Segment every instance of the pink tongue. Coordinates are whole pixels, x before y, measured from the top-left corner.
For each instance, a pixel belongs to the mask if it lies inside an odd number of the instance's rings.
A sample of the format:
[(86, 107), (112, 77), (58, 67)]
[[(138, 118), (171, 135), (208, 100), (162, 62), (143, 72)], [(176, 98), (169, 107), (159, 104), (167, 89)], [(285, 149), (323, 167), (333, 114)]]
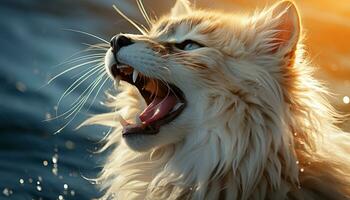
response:
[(159, 98), (156, 97), (140, 115), (139, 117), (143, 124), (146, 125), (147, 125), (163, 117), (168, 114), (171, 110), (176, 104), (177, 103), (177, 99), (174, 94), (171, 94), (171, 92), (168, 96), (163, 99)]

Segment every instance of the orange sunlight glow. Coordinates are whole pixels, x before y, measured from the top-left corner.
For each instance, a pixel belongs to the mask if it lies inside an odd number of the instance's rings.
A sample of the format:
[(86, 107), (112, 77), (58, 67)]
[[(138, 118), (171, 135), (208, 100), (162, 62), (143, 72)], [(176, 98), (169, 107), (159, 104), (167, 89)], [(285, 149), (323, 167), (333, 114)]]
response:
[[(304, 41), (307, 52), (307, 57), (309, 57), (316, 68), (316, 76), (328, 87), (332, 94), (336, 94), (336, 98), (330, 98), (332, 104), (336, 106), (341, 112), (350, 114), (350, 97), (348, 96), (350, 92), (350, 0), (340, 0), (336, 1), (330, 0), (294, 0), (299, 9), (301, 16), (304, 34)], [(279, 0), (227, 0), (215, 1), (215, 5), (209, 0), (197, 1), (198, 7), (219, 9), (228, 12), (245, 13), (273, 4)], [(344, 123), (345, 128), (350, 130), (350, 123)]]

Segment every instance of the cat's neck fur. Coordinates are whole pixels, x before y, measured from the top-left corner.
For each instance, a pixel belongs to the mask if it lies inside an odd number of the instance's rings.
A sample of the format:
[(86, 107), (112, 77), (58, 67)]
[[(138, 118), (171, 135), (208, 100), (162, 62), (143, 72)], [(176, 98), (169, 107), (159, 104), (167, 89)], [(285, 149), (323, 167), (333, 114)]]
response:
[[(314, 88), (310, 88), (309, 95), (300, 97), (299, 102), (294, 102), (293, 106), (301, 106), (302, 110), (295, 110), (291, 109), (287, 112), (275, 107), (273, 111), (268, 106), (281, 105), (274, 101), (279, 98), (256, 101), (256, 97), (247, 95), (242, 91), (226, 91), (228, 95), (208, 95), (213, 97), (207, 112), (211, 113), (210, 108), (216, 111), (198, 130), (188, 135), (186, 139), (176, 144), (160, 147), (151, 151), (142, 153), (132, 151), (121, 140), (121, 126), (114, 124), (115, 130), (109, 137), (106, 147), (118, 145), (113, 151), (106, 163), (100, 179), (107, 191), (106, 196), (113, 196), (117, 199), (178, 199), (281, 199), (287, 198), (294, 199), (345, 199), (344, 194), (349, 194), (349, 187), (343, 179), (345, 175), (340, 167), (346, 168), (347, 160), (342, 160), (339, 156), (346, 148), (343, 138), (350, 137), (343, 134), (331, 124), (331, 110), (323, 111), (313, 109), (307, 105), (316, 98), (324, 107), (329, 106), (327, 102)], [(129, 88), (125, 90), (129, 95), (121, 93), (113, 100), (113, 105), (124, 109), (124, 119), (133, 119), (141, 105), (135, 105), (134, 109), (122, 107), (119, 102), (132, 102), (124, 98), (133, 98), (138, 95), (130, 95), (134, 90)], [(330, 152), (315, 145), (322, 138), (322, 145), (333, 146), (340, 146), (337, 152)], [(115, 113), (110, 113), (100, 117), (97, 121), (105, 118), (104, 122), (110, 122)], [(325, 137), (330, 131), (340, 133), (331, 137), (338, 143), (333, 143)], [(236, 92), (236, 95), (230, 95), (229, 92)], [(334, 162), (330, 162), (330, 156)], [(304, 141), (314, 141), (308, 143)]]

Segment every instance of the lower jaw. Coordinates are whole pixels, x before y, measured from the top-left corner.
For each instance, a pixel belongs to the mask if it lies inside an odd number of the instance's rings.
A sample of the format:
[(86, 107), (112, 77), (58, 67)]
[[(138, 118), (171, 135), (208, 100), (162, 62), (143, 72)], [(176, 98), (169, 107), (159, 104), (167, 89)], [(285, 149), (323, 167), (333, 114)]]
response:
[[(132, 135), (124, 136), (123, 139), (128, 148), (134, 151), (139, 152), (146, 152), (150, 150), (151, 149), (156, 148), (161, 145), (157, 139), (158, 136), (152, 135), (146, 135), (140, 134), (142, 135)], [(124, 146), (123, 148), (125, 148)]]
[[(158, 134), (160, 127), (176, 119), (181, 113), (186, 106), (185, 98), (183, 92), (177, 87), (169, 83), (165, 84), (161, 81), (147, 77), (143, 75), (140, 78), (140, 74), (136, 75), (136, 78), (134, 78), (134, 74), (135, 70), (131, 67), (119, 67), (115, 65), (110, 68), (115, 70), (111, 72), (114, 77), (127, 82), (132, 85), (136, 86), (139, 91), (144, 98), (148, 105), (143, 112), (139, 116), (141, 123), (137, 124), (129, 124), (124, 127), (122, 134), (123, 137), (142, 135), (145, 136), (155, 135)], [(153, 90), (156, 89), (156, 96), (152, 100)], [(156, 101), (160, 99), (161, 101), (158, 103)], [(129, 71), (132, 70), (132, 73)]]
[(122, 132), (122, 137), (134, 136), (139, 135), (144, 135), (146, 136), (155, 135), (159, 132), (161, 127), (171, 122), (177, 118), (182, 112), (186, 106), (186, 102), (184, 101), (183, 100), (183, 105), (176, 110), (170, 113), (166, 116), (165, 117), (154, 122), (150, 124), (145, 126), (134, 124), (132, 124), (125, 126)]

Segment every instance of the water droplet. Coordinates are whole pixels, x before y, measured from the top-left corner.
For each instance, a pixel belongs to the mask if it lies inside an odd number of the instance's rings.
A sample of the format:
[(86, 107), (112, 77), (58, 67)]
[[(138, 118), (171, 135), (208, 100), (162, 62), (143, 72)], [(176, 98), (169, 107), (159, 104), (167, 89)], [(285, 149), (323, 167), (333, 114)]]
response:
[(54, 154), (53, 158), (52, 156), (52, 161), (54, 164), (58, 162), (58, 154)]
[(3, 190), (3, 194), (8, 197), (9, 195), (10, 197), (13, 193), (13, 191), (12, 190), (8, 188), (4, 188)]
[(58, 173), (58, 171), (57, 166), (56, 168), (54, 168), (56, 167), (52, 168), (52, 172), (56, 177)]
[(70, 191), (71, 196), (75, 196), (75, 191), (73, 190)]
[(349, 104), (350, 103), (350, 99), (349, 96), (344, 96), (343, 99), (343, 103), (345, 104)]
[(42, 188), (39, 184), (37, 187), (36, 185), (36, 189), (40, 192), (42, 191)]
[(16, 85), (16, 89), (21, 92), (25, 92), (27, 88), (25, 84), (21, 82), (17, 82)]
[(22, 184), (24, 184), (24, 179), (20, 178), (22, 179), (19, 179), (19, 183)]
[(32, 180), (34, 179), (30, 178), (28, 179), (29, 183), (32, 183), (34, 181)]
[(52, 117), (50, 113), (46, 113), (45, 115), (45, 119), (48, 120), (50, 120)]
[(46, 160), (44, 160), (43, 163), (44, 166), (47, 166), (48, 165), (48, 161)]
[(53, 164), (52, 173), (55, 175), (59, 174), (58, 173), (58, 164), (57, 166), (58, 160), (58, 155), (56, 152), (52, 158), (52, 162)]
[(66, 191), (68, 188), (68, 184), (64, 184), (63, 186)]
[(41, 181), (43, 180), (41, 176), (38, 176), (38, 180)]
[(302, 168), (301, 167), (300, 172), (304, 172), (304, 168)]
[(297, 166), (299, 163), (299, 161), (296, 161)]
[(37, 181), (37, 185), (40, 185), (40, 181)]
[(64, 200), (64, 197), (61, 195), (59, 195), (58, 198), (60, 200)]
[(52, 173), (57, 176), (58, 172), (58, 167), (57, 163), (55, 163), (53, 164)]
[(71, 150), (75, 148), (75, 143), (69, 140), (68, 139), (65, 143), (65, 147), (70, 150)]

